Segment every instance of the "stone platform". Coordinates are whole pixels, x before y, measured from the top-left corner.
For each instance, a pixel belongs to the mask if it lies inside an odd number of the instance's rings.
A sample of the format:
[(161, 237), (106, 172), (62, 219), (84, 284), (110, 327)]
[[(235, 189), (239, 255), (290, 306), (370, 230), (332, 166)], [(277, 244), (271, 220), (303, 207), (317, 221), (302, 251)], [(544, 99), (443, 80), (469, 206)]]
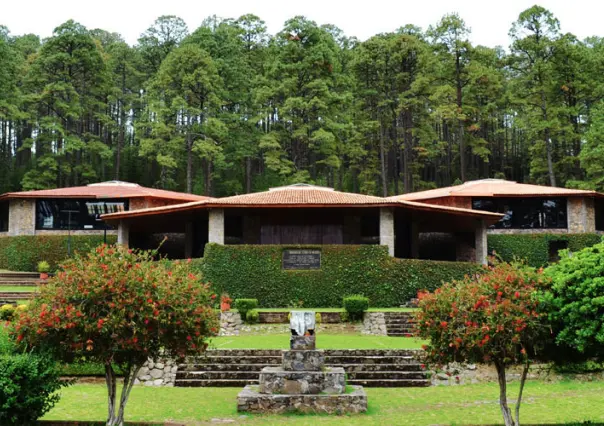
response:
[(285, 394), (290, 395), (299, 394), (303, 395), (312, 394), (330, 394), (335, 395), (344, 393), (346, 387), (345, 380), (345, 370), (341, 367), (324, 367), (322, 371), (288, 371), (280, 367), (266, 367), (261, 371), (259, 380), (260, 382), (259, 392), (265, 394)]
[(290, 412), (307, 413), (341, 414), (362, 413), (367, 411), (367, 395), (361, 386), (349, 386), (352, 390), (351, 392), (337, 395), (311, 394), (304, 395), (300, 394), (296, 395), (264, 394), (259, 392), (259, 387), (255, 385), (248, 385), (238, 394), (237, 401), (237, 410), (241, 412), (256, 413), (268, 413), (277, 414)]

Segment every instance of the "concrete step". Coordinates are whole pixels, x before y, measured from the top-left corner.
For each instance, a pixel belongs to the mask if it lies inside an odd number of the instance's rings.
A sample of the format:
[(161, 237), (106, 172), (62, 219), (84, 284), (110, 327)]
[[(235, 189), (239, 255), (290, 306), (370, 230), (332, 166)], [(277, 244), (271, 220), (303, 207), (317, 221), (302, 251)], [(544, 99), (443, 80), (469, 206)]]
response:
[(368, 356), (364, 357), (354, 356), (325, 356), (325, 362), (327, 365), (340, 364), (411, 364), (417, 362), (415, 357), (411, 356)]
[(260, 364), (269, 365), (280, 364), (282, 360), (281, 356), (209, 356), (204, 358), (196, 358), (194, 363), (197, 364)]
[(421, 371), (410, 372), (392, 371), (372, 371), (368, 372), (355, 372), (347, 373), (347, 381), (360, 380), (425, 380), (426, 376), (425, 372)]
[(209, 380), (253, 380), (258, 381), (259, 377), (259, 371), (179, 371), (176, 374), (176, 380), (186, 379)]
[(248, 385), (258, 385), (260, 381), (256, 380), (209, 380), (187, 379), (175, 380), (175, 386), (178, 387), (229, 387), (242, 388)]
[(370, 379), (365, 379), (361, 380), (348, 380), (346, 384), (353, 385), (360, 385), (366, 387), (426, 387), (430, 386), (430, 380), (428, 379), (397, 380), (396, 379), (392, 380)]

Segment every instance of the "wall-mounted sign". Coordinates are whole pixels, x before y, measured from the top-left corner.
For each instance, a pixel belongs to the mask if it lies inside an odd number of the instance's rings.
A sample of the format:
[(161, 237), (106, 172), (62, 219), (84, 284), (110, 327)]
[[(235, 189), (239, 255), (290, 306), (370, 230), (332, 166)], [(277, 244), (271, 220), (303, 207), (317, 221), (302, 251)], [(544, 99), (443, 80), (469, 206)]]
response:
[(321, 269), (321, 251), (313, 249), (287, 249), (283, 251), (282, 262), (282, 268), (288, 270), (304, 270)]

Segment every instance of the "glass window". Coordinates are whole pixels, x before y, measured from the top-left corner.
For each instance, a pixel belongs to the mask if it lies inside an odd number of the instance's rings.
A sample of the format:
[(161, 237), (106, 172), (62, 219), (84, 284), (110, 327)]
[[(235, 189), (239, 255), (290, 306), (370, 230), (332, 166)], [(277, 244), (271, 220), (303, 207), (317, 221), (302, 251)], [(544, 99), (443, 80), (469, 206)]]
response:
[(0, 232), (8, 232), (9, 212), (9, 203), (7, 202), (0, 202)]
[(551, 228), (556, 229), (567, 228), (567, 207), (566, 199), (561, 198), (476, 198), (471, 201), (473, 209), (489, 211), (504, 214), (504, 217), (496, 224), (490, 227), (497, 229), (546, 229)]
[(47, 200), (37, 200), (36, 205), (36, 229), (41, 230), (101, 230), (105, 228), (105, 223), (98, 218), (102, 214), (118, 212), (128, 210), (128, 200), (106, 200), (100, 201), (96, 199), (49, 199)]

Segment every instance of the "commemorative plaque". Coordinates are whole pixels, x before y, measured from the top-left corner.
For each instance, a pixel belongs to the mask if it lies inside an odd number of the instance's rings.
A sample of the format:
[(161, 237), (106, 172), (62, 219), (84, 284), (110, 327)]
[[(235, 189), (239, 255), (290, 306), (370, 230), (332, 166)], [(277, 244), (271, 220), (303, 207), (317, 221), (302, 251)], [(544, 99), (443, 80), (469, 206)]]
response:
[(321, 269), (321, 250), (305, 249), (288, 249), (283, 251), (282, 262), (282, 268), (288, 270), (304, 270)]

